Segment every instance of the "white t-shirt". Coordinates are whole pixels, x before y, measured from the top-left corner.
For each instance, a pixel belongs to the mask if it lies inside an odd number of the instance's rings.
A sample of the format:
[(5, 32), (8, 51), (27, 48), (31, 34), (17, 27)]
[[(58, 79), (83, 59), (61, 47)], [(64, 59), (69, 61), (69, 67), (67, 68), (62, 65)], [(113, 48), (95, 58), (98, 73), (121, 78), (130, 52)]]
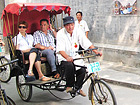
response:
[[(79, 47), (79, 43), (84, 49), (88, 49), (92, 44), (89, 40), (85, 35), (86, 34), (82, 32), (84, 31), (78, 31), (80, 30), (75, 27), (73, 31), (73, 33), (71, 37), (70, 34), (65, 30), (67, 29), (63, 28), (59, 31), (58, 30), (57, 36), (56, 40), (57, 38), (56, 50), (59, 63), (60, 62), (64, 60), (65, 61), (67, 60), (62, 56), (61, 55), (60, 53), (59, 55), (59, 51), (65, 51), (66, 54), (74, 58), (78, 58), (81, 56), (77, 53), (75, 52), (78, 51)], [(83, 60), (77, 60), (73, 63), (80, 65), (78, 64), (84, 65), (82, 64)]]
[[(33, 36), (29, 34), (26, 34), (26, 37), (22, 36), (20, 32), (19, 33), (15, 38), (14, 36), (13, 42), (14, 40), (14, 45), (19, 45), (19, 50), (26, 50), (33, 47)], [(17, 39), (16, 40), (16, 38), (17, 38)]]
[(89, 30), (88, 26), (86, 22), (87, 21), (81, 20), (79, 24), (77, 19), (75, 22), (75, 27), (79, 28), (84, 32), (90, 31)]

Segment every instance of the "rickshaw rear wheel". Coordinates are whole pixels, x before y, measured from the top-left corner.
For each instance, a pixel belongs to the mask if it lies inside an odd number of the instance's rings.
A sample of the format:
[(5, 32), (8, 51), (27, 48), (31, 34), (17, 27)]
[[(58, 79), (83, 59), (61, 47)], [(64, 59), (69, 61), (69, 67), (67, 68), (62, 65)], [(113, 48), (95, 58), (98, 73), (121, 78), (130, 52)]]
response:
[(10, 64), (8, 64), (6, 63), (10, 63), (10, 62), (7, 58), (3, 57), (1, 58), (0, 59), (0, 65), (2, 65), (7, 64), (7, 65), (4, 66), (0, 68), (0, 81), (7, 83), (11, 78), (11, 68), (12, 68)]
[(16, 84), (18, 93), (22, 100), (27, 102), (30, 101), (30, 100), (32, 96), (32, 86), (31, 85), (27, 85), (23, 83), (27, 83), (26, 82), (25, 78), (26, 80), (25, 75), (23, 72), (24, 71), (18, 70), (18, 72), (16, 78)]

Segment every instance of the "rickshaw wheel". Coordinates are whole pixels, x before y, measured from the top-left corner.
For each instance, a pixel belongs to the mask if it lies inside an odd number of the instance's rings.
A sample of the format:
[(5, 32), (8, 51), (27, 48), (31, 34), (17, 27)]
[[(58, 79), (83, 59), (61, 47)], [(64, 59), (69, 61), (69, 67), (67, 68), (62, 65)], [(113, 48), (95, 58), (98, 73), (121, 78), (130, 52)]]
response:
[[(31, 99), (32, 95), (32, 86), (30, 85), (23, 84), (26, 83), (25, 78), (25, 74), (20, 70), (19, 69), (16, 77), (16, 84), (18, 93), (22, 100), (27, 102)], [(22, 73), (21, 74), (21, 72), (22, 72)]]
[[(7, 83), (11, 78), (11, 68), (12, 68), (10, 64), (9, 64), (7, 65), (6, 65), (0, 68), (0, 81)], [(4, 65), (5, 64), (10, 63), (10, 62), (7, 58), (3, 57), (0, 59), (0, 65)]]

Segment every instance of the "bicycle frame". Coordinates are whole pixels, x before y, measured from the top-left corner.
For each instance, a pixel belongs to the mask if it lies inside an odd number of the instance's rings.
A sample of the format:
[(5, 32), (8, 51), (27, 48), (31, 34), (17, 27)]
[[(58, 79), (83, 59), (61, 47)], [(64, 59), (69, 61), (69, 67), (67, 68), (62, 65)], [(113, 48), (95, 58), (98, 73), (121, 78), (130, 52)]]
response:
[[(4, 105), (16, 105), (14, 101), (9, 97), (7, 95), (5, 91), (6, 90), (1, 88), (1, 83), (0, 85), (0, 97), (2, 100)], [(1, 105), (1, 102), (0, 104)]]
[[(80, 85), (79, 87), (82, 87), (84, 83), (90, 78), (92, 82), (95, 81), (93, 79), (97, 79), (98, 78), (99, 79), (99, 76), (98, 73), (95, 74), (95, 73), (91, 73), (84, 80)], [(91, 58), (96, 56), (99, 56), (98, 54), (97, 55), (90, 55), (90, 56), (86, 56), (82, 58), (77, 58), (73, 60), (88, 59), (88, 61), (90, 63), (90, 61), (89, 58)], [(76, 65), (74, 64), (75, 67), (81, 67), (81, 68), (84, 68), (87, 69), (87, 67), (85, 66)], [(75, 90), (75, 94), (79, 89), (77, 89)], [(82, 52), (84, 53), (84, 50)], [(92, 49), (93, 50), (93, 49)], [(89, 50), (88, 51), (89, 51)], [(97, 74), (97, 75), (96, 74)]]

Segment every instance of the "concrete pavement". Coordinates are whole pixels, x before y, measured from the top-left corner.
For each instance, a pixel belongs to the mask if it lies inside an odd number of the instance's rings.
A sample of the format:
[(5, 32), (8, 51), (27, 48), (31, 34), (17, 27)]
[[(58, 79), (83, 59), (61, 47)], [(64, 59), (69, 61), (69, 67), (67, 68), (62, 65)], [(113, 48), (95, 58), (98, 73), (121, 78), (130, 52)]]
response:
[(108, 62), (105, 61), (101, 62), (100, 63), (101, 67), (101, 71), (99, 73), (100, 77), (104, 79), (107, 83), (108, 82), (119, 85), (129, 87), (129, 88), (140, 89), (140, 68), (136, 68), (130, 67), (125, 66), (122, 64), (112, 62)]

